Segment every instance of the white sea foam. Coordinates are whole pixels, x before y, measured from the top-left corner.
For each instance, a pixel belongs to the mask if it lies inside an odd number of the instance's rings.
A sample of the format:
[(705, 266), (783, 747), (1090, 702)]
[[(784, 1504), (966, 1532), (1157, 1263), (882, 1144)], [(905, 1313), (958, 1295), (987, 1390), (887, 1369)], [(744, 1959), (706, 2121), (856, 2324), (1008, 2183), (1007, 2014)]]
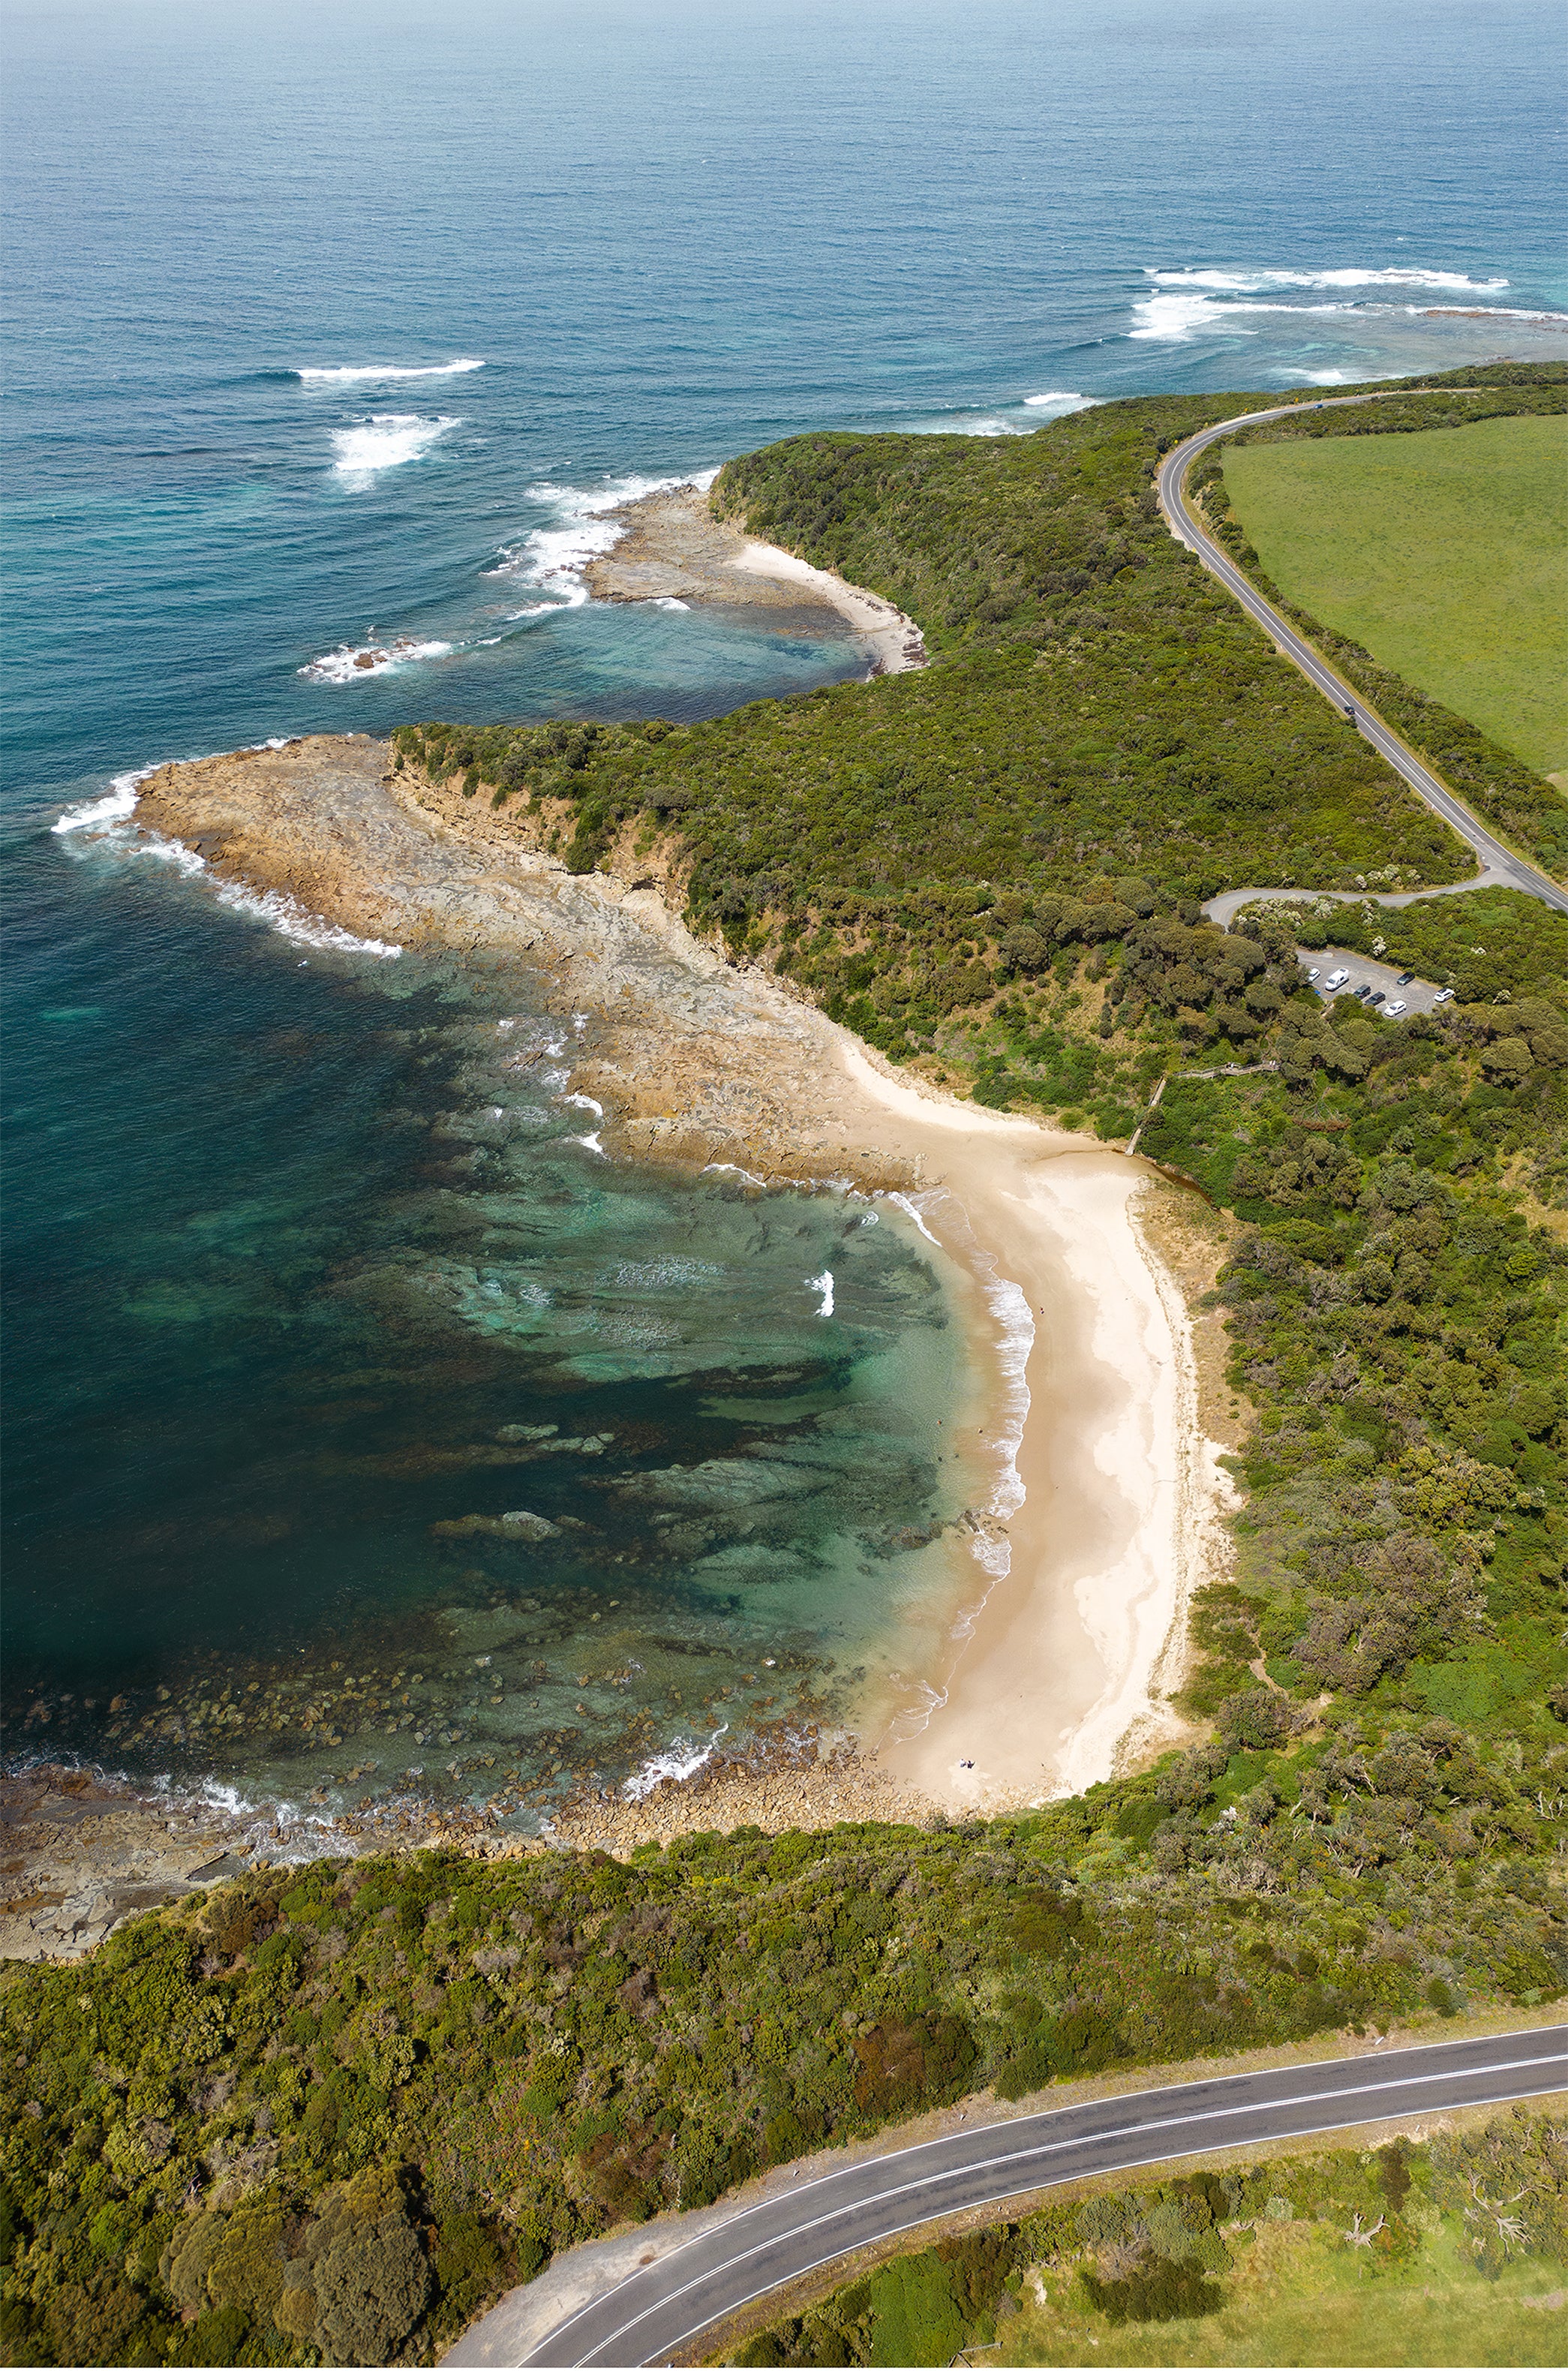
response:
[(1042, 408), (1064, 406), (1086, 407), (1093, 403), (1094, 399), (1074, 391), (1045, 391), (1026, 396), (1023, 399), (1024, 406), (1031, 408)]
[(141, 783), (161, 769), (162, 761), (112, 777), (109, 793), (64, 811), (52, 827), (52, 833), (59, 837), (86, 829), (100, 830), (129, 820), (133, 815)]
[(667, 1749), (650, 1757), (623, 1785), (623, 1796), (629, 1801), (641, 1801), (667, 1778), (682, 1784), (708, 1764), (718, 1743), (728, 1732), (728, 1724), (723, 1725), (703, 1747), (698, 1748), (685, 1739), (674, 1740)]
[(124, 853), (135, 857), (144, 857), (170, 864), (184, 876), (190, 877), (206, 871), (205, 861), (197, 850), (178, 840), (156, 832), (144, 829), (129, 841)]
[(568, 1139), (579, 1144), (602, 1158), (607, 1159), (597, 1130), (584, 1135)]
[[(51, 828), (54, 836), (64, 836), (86, 830), (99, 836), (110, 834), (124, 839), (116, 829), (133, 819), (142, 783), (161, 770), (165, 764), (185, 760), (160, 760), (112, 777), (108, 793), (63, 811)], [(249, 746), (252, 749), (280, 749), (288, 746), (287, 736), (275, 736)], [(179, 844), (169, 842), (164, 845), (173, 847)]]
[(1184, 343), (1203, 330), (1223, 323), (1234, 334), (1256, 335), (1257, 331), (1242, 330), (1233, 320), (1237, 307), (1226, 306), (1203, 293), (1151, 295), (1134, 303), (1135, 325), (1128, 333), (1132, 339)]
[(905, 1211), (926, 1239), (940, 1248), (939, 1240), (927, 1223), (923, 1213), (922, 1203), (928, 1208), (943, 1197), (938, 1196), (927, 1196), (918, 1199), (900, 1192), (889, 1192), (885, 1198)]
[(687, 484), (705, 491), (719, 472), (713, 469), (687, 478), (627, 476), (587, 490), (543, 482), (528, 489), (529, 499), (552, 506), (560, 524), (534, 530), (519, 545), (502, 548), (502, 561), (491, 574), (513, 576), (548, 596), (548, 599), (514, 613), (519, 619), (539, 615), (553, 607), (582, 606), (590, 597), (582, 573), (591, 561), (611, 550), (625, 530), (611, 514), (627, 503)]
[(750, 1186), (759, 1188), (766, 1187), (766, 1179), (733, 1162), (717, 1162), (705, 1164), (700, 1174), (726, 1174), (738, 1176)]
[(833, 1316), (835, 1305), (835, 1278), (831, 1269), (825, 1268), (821, 1275), (807, 1279), (807, 1288), (821, 1295), (821, 1305), (817, 1313), (820, 1319)]
[[(1400, 266), (1384, 268), (1351, 267), (1320, 271), (1189, 269), (1147, 271), (1146, 275), (1157, 292), (1134, 302), (1131, 338), (1167, 342), (1185, 342), (1203, 331), (1224, 328), (1228, 334), (1257, 335), (1237, 320), (1239, 315), (1258, 313), (1358, 314), (1393, 310), (1414, 314), (1430, 308), (1407, 302), (1396, 306), (1386, 301), (1396, 295), (1455, 294), (1482, 299), (1507, 289), (1506, 279), (1474, 280), (1463, 274)], [(1287, 300), (1284, 293), (1295, 289), (1304, 293), (1338, 292), (1337, 301), (1312, 303)], [(1503, 310), (1482, 304), (1478, 310)]]
[(986, 1301), (999, 1327), (997, 1359), (1003, 1380), (1000, 1472), (986, 1511), (1004, 1521), (1025, 1502), (1026, 1491), (1018, 1472), (1017, 1460), (1031, 1404), (1026, 1369), (1035, 1338), (1035, 1325), (1022, 1288), (1011, 1279), (995, 1276), (984, 1287)]
[[(966, 1237), (988, 1307), (999, 1328), (997, 1353), (1002, 1383), (998, 1428), (991, 1441), (997, 1452), (997, 1477), (983, 1512), (1000, 1525), (1025, 1503), (1026, 1490), (1017, 1466), (1031, 1403), (1026, 1370), (1035, 1339), (1035, 1325), (1025, 1293), (1017, 1282), (997, 1274), (991, 1257), (980, 1252), (960, 1212), (955, 1230)], [(1004, 1535), (980, 1530), (970, 1540), (971, 1554), (995, 1582), (1010, 1571), (1010, 1545)], [(941, 1248), (924, 1215), (948, 1197), (939, 1191), (917, 1197), (895, 1191), (882, 1197), (905, 1212), (927, 1240)], [(957, 1636), (967, 1636), (986, 1601), (962, 1615)]]
[(596, 1117), (602, 1119), (604, 1116), (604, 1105), (591, 1097), (576, 1092), (561, 1098), (566, 1105), (593, 1112)]
[(333, 434), (336, 473), (348, 481), (363, 484), (386, 469), (409, 462), (422, 456), (447, 430), (460, 423), (455, 417), (444, 415), (433, 419), (412, 414), (383, 413)]
[(217, 891), (218, 902), (233, 910), (248, 913), (270, 925), (287, 940), (322, 951), (364, 954), (385, 959), (399, 957), (401, 946), (374, 939), (357, 937), (306, 908), (283, 891), (258, 891), (237, 883), (224, 883)]
[(437, 640), (418, 641), (402, 635), (386, 643), (371, 642), (356, 646), (344, 645), (305, 665), (296, 673), (311, 680), (338, 686), (357, 682), (404, 666), (449, 655), (454, 648), (453, 642)]
[(1159, 286), (1212, 290), (1230, 295), (1250, 294), (1289, 287), (1313, 289), (1377, 287), (1454, 291), (1469, 294), (1495, 294), (1509, 287), (1505, 277), (1477, 281), (1465, 274), (1405, 266), (1378, 268), (1354, 267), (1306, 272), (1287, 269), (1222, 270), (1200, 267), (1147, 271), (1146, 277)]
[(299, 366), (294, 374), (305, 384), (342, 384), (445, 376), (470, 373), (485, 367), (482, 358), (460, 358), (445, 364), (415, 365), (394, 364), (321, 367)]

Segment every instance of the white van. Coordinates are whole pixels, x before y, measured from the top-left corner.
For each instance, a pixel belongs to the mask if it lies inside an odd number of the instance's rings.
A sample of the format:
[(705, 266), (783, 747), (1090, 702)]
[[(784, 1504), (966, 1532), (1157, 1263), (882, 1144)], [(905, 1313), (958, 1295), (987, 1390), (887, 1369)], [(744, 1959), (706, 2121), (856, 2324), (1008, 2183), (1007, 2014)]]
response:
[(1329, 992), (1337, 990), (1349, 979), (1349, 973), (1347, 968), (1337, 968), (1330, 974), (1324, 983), (1324, 991)]

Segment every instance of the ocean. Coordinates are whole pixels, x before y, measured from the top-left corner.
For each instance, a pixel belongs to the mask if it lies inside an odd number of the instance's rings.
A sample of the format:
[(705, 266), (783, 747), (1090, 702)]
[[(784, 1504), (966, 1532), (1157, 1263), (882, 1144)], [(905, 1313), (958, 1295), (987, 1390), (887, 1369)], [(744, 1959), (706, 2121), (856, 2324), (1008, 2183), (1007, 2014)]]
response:
[(384, 733), (410, 719), (706, 714), (864, 671), (864, 649), (711, 611), (590, 603), (580, 573), (617, 499), (816, 426), (1022, 434), (1072, 407), (1158, 388), (1286, 387), (1565, 350), (1543, 63), (1562, 54), (1556, 12), (1526, 1), (1153, 8), (1144, 0), (784, 6), (386, 5), (247, 11), (130, 4), (13, 11), (5, 80), (8, 330), (5, 851), (8, 913), (8, 1749), (321, 1810), (414, 1794), (539, 1807), (577, 1782), (639, 1786), (744, 1734), (834, 1727), (895, 1666), (965, 1487), (940, 1436), (974, 1379), (931, 1252), (905, 1214), (828, 1190), (761, 1195), (732, 1175), (686, 1181), (604, 1163), (563, 1089), (579, 1025), (526, 984), (363, 949), (273, 904), (233, 900), (122, 821), (138, 769), (301, 731)]

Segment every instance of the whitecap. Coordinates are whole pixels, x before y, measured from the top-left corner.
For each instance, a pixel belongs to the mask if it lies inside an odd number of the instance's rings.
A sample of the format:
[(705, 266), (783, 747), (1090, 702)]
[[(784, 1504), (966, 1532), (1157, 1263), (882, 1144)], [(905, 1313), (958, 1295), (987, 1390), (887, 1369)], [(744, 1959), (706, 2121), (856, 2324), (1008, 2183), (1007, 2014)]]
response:
[(306, 664), (295, 671), (306, 679), (340, 686), (363, 680), (402, 666), (449, 655), (455, 647), (451, 642), (436, 640), (417, 641), (403, 635), (384, 644), (373, 642), (357, 646), (344, 645)]
[(596, 1130), (580, 1137), (569, 1139), (602, 1158), (607, 1159)]
[(697, 1748), (685, 1739), (674, 1740), (667, 1749), (650, 1757), (623, 1786), (624, 1798), (632, 1802), (642, 1800), (667, 1778), (682, 1784), (708, 1764), (719, 1741), (728, 1733), (728, 1723), (718, 1730), (704, 1747)]
[(824, 1268), (822, 1274), (806, 1280), (808, 1290), (817, 1292), (821, 1297), (821, 1305), (817, 1313), (820, 1319), (833, 1316), (835, 1305), (835, 1278), (831, 1269)]
[(413, 379), (469, 374), (486, 366), (480, 358), (459, 358), (449, 363), (414, 365), (393, 364), (319, 367), (300, 365), (293, 374), (304, 384), (342, 384), (396, 379)]
[(1062, 406), (1089, 407), (1095, 400), (1075, 391), (1045, 391), (1026, 396), (1022, 399), (1025, 406), (1031, 408), (1042, 408)]
[(592, 1097), (577, 1093), (563, 1096), (562, 1100), (567, 1105), (590, 1111), (601, 1120), (604, 1116), (604, 1106)]
[(445, 415), (432, 419), (411, 414), (378, 413), (355, 425), (333, 433), (334, 471), (345, 480), (364, 482), (386, 469), (420, 458), (449, 428), (461, 423), (454, 417)]

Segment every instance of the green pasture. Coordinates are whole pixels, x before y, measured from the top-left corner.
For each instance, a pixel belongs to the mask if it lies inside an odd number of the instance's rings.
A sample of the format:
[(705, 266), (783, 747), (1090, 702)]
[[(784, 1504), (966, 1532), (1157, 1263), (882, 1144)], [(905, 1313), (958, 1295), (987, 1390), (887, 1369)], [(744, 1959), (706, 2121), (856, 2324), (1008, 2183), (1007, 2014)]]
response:
[(1290, 599), (1545, 775), (1568, 769), (1568, 418), (1502, 418), (1412, 434), (1328, 437), (1232, 447), (1225, 456), (1225, 484), (1232, 507), (1269, 575)]
[(1088, 2304), (1078, 2281), (1061, 2273), (1043, 2278), (1043, 2309), (1029, 2305), (1007, 2327), (1007, 2342), (996, 2358), (1020, 2366), (1076, 2365), (1101, 2360), (1122, 2366), (1190, 2366), (1192, 2371), (1264, 2364), (1324, 2366), (1538, 2365), (1563, 2360), (1565, 2314), (1560, 2275), (1538, 2260), (1509, 2263), (1495, 2279), (1482, 2279), (1448, 2226), (1422, 2232), (1400, 2261), (1349, 2244), (1332, 2228), (1297, 2226), (1262, 2229), (1255, 2243), (1238, 2250), (1235, 2273), (1217, 2309), (1203, 2318), (1119, 2328)]

